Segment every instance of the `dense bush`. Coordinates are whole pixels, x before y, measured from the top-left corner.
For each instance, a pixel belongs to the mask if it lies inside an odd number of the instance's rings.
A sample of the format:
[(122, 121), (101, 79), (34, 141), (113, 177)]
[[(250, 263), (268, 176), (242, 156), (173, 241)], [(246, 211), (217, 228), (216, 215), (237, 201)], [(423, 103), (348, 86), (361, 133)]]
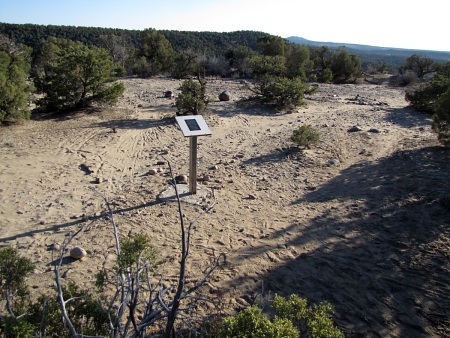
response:
[(424, 57), (420, 55), (415, 54), (406, 59), (405, 64), (399, 68), (399, 73), (402, 75), (408, 72), (413, 72), (417, 78), (422, 79), (425, 75), (436, 72), (440, 67), (438, 63), (430, 58)]
[(299, 337), (299, 333), (290, 320), (276, 317), (272, 321), (268, 319), (256, 305), (245, 309), (236, 315), (225, 319), (224, 322), (225, 327), (217, 334), (217, 338), (232, 338), (236, 337), (257, 338), (264, 338), (268, 337), (279, 338), (295, 338)]
[(300, 78), (291, 78), (266, 75), (257, 78), (254, 82), (254, 87), (253, 91), (261, 95), (262, 102), (273, 106), (277, 109), (282, 109), (300, 106), (304, 103), (304, 97), (305, 93), (311, 93), (316, 89), (302, 82)]
[(435, 108), (435, 113), (433, 116), (433, 122), (432, 127), (434, 131), (438, 134), (438, 139), (442, 144), (446, 146), (450, 146), (450, 86), (445, 93), (440, 96)]
[(181, 92), (177, 97), (175, 102), (178, 112), (177, 114), (199, 114), (203, 112), (206, 107), (207, 102), (207, 98), (205, 97), (206, 83), (205, 81), (199, 79), (199, 81), (195, 82), (191, 79), (190, 79), (183, 82), (180, 88)]
[(154, 29), (145, 29), (140, 33), (141, 41), (141, 46), (136, 50), (136, 54), (135, 56), (139, 63), (139, 67), (135, 69), (135, 74), (144, 77), (152, 76), (169, 71), (173, 65), (174, 57), (175, 53), (171, 44), (162, 33)]
[(6, 302), (6, 309), (12, 316), (16, 312), (22, 310), (22, 306), (26, 296), (29, 294), (25, 282), (26, 278), (34, 271), (34, 266), (29, 258), (22, 257), (19, 255), (17, 249), (10, 247), (6, 247), (1, 249), (0, 250), (0, 276), (1, 300)]
[(442, 95), (447, 91), (450, 86), (450, 62), (446, 62), (440, 69), (432, 79), (432, 80), (424, 85), (413, 91), (407, 92), (405, 97), (411, 104), (416, 110), (432, 113), (434, 113), (440, 97)]
[(19, 255), (17, 249), (10, 247), (0, 248), (0, 286), (1, 292), (0, 301), (2, 302), (3, 308), (7, 311), (7, 315), (0, 316), (0, 330), (5, 337), (24, 337), (28, 336), (35, 326), (28, 322), (24, 316), (28, 306), (27, 302), (29, 293), (25, 282), (27, 277), (29, 277), (34, 270), (34, 266), (29, 259)]
[(330, 304), (324, 303), (317, 305), (308, 306), (307, 300), (295, 295), (291, 295), (288, 299), (275, 295), (272, 305), (275, 315), (270, 319), (256, 305), (246, 308), (234, 316), (229, 317), (224, 320), (224, 325), (219, 331), (216, 336), (220, 338), (230, 338), (234, 337), (257, 338), (273, 337), (288, 338), (297, 338), (304, 334), (309, 337), (332, 338), (344, 338), (343, 333), (337, 328), (333, 326), (332, 315), (333, 317), (333, 310)]
[(333, 76), (333, 82), (338, 83), (350, 81), (354, 81), (358, 78), (362, 76), (361, 60), (354, 54), (351, 54), (345, 50), (341, 49), (332, 53), (330, 68), (332, 72)]
[(29, 118), (31, 113), (27, 106), (28, 99), (32, 91), (32, 87), (27, 80), (30, 66), (30, 49), (22, 46), (17, 46), (6, 37), (0, 35), (0, 126), (5, 119), (21, 120)]
[(37, 88), (45, 96), (36, 102), (40, 111), (56, 112), (76, 109), (86, 107), (94, 104), (111, 105), (115, 104), (124, 90), (123, 84), (115, 82), (116, 78), (111, 75), (115, 67), (107, 51), (97, 47), (88, 47), (79, 43), (61, 41), (68, 44), (63, 46), (60, 41), (47, 41), (48, 46), (44, 47), (45, 54), (41, 57), (42, 63), (36, 68), (34, 80)]
[(434, 114), (433, 117), (433, 130), (438, 134), (438, 138), (441, 143), (447, 146), (450, 146), (450, 68), (450, 62), (448, 62), (442, 65), (437, 73), (430, 82), (422, 86), (418, 89), (406, 93), (406, 100), (410, 102), (413, 107), (417, 110)]
[(310, 146), (311, 145), (317, 143), (320, 139), (320, 135), (318, 131), (310, 125), (302, 125), (302, 126), (295, 130), (294, 130), (290, 140), (300, 147), (305, 147), (309, 148)]

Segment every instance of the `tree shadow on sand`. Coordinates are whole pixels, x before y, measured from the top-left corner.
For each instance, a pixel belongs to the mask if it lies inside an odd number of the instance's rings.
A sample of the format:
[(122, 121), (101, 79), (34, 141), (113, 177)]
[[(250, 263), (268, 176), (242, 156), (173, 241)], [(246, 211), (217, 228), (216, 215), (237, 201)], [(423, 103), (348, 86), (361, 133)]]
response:
[(399, 127), (408, 128), (419, 127), (428, 128), (432, 125), (432, 115), (416, 111), (411, 107), (406, 107), (404, 108), (392, 108), (384, 109), (387, 113), (385, 120), (389, 122), (401, 126)]
[(216, 115), (222, 118), (228, 118), (233, 117), (240, 114), (244, 115), (255, 116), (274, 116), (281, 115), (273, 109), (262, 104), (259, 100), (255, 99), (242, 99), (237, 101), (224, 101), (214, 102), (208, 105), (207, 110), (212, 112)]
[(140, 129), (140, 130), (144, 129), (148, 129), (162, 127), (170, 125), (175, 125), (175, 119), (171, 117), (167, 117), (160, 119), (122, 119), (106, 121), (91, 125), (90, 128), (107, 128), (112, 130), (129, 129), (136, 129), (134, 130)]
[[(271, 235), (272, 240), (284, 241), (286, 248), (275, 248), (263, 245), (245, 249), (245, 255), (237, 253), (235, 257), (248, 258), (268, 253), (279, 265), (262, 273), (265, 289), (284, 295), (295, 293), (314, 302), (329, 301), (335, 308), (336, 322), (348, 337), (441, 337), (450, 335), (450, 248), (449, 244), (450, 224), (450, 181), (450, 151), (441, 147), (429, 147), (416, 150), (401, 151), (374, 163), (358, 163), (342, 171), (340, 175), (292, 204), (308, 205), (324, 211), (314, 218), (296, 223)], [(236, 287), (245, 282), (245, 278), (238, 278), (233, 283)], [(286, 260), (288, 252), (296, 258)]]

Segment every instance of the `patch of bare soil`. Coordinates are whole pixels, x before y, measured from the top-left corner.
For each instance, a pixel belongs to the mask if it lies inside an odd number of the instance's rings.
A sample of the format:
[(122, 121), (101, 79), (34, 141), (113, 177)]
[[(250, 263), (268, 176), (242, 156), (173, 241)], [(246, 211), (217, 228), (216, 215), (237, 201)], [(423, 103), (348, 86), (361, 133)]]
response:
[[(277, 114), (266, 108), (239, 100), (248, 96), (237, 81), (210, 79), (207, 86), (212, 98), (205, 117), (213, 136), (199, 138), (198, 173), (209, 177), (208, 182), (199, 182), (199, 189), (213, 189), (216, 200), (214, 209), (199, 220), (192, 229), (189, 262), (189, 280), (196, 281), (214, 254), (226, 254), (227, 265), (210, 279), (206, 292), (225, 294), (225, 308), (231, 311), (248, 305), (254, 301), (277, 293), (285, 296), (295, 293), (314, 302), (328, 301), (334, 306), (337, 324), (348, 337), (442, 337), (450, 335), (450, 259), (450, 197), (450, 152), (436, 143), (429, 116), (414, 112), (407, 107), (403, 90), (382, 85), (321, 85), (317, 94), (306, 98), (307, 106), (285, 114)], [(15, 245), (22, 255), (30, 257), (37, 266), (29, 285), (37, 292), (53, 287), (55, 253), (47, 249), (53, 244), (61, 244), (69, 232), (84, 226), (84, 230), (71, 245), (85, 247), (89, 258), (64, 264), (64, 282), (74, 281), (82, 287), (92, 287), (95, 273), (115, 255), (114, 238), (104, 201), (93, 189), (105, 194), (113, 207), (120, 234), (147, 233), (167, 262), (164, 269), (169, 283), (176, 277), (180, 247), (179, 222), (175, 203), (156, 198), (169, 186), (168, 160), (176, 174), (189, 174), (189, 143), (176, 125), (174, 100), (164, 98), (163, 92), (170, 89), (177, 95), (180, 81), (164, 79), (123, 79), (127, 90), (117, 107), (92, 113), (80, 113), (56, 119), (37, 120), (0, 130), (0, 240), (2, 246)], [(305, 123), (314, 126), (321, 133), (321, 142), (310, 149), (298, 150), (288, 141), (292, 131)], [(194, 220), (205, 205), (182, 204), (188, 222)], [(216, 98), (224, 89), (231, 93), (231, 101), (221, 102)], [(159, 169), (155, 175), (149, 175), (150, 169)], [(361, 131), (348, 131), (357, 125)]]

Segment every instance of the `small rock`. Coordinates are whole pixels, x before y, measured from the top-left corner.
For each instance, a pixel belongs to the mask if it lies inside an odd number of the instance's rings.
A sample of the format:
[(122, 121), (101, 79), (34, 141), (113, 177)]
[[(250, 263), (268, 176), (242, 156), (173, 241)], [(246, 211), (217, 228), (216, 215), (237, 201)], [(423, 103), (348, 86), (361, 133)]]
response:
[(328, 160), (328, 164), (330, 165), (334, 165), (336, 166), (340, 164), (340, 161), (337, 159), (333, 158), (333, 159)]
[(99, 184), (103, 182), (103, 178), (101, 177), (96, 177), (95, 183), (98, 184)]
[(148, 174), (151, 175), (155, 175), (157, 172), (157, 170), (152, 168), (152, 169), (149, 170)]
[(54, 243), (50, 245), (49, 245), (47, 249), (50, 251), (58, 251), (60, 250), (60, 246), (61, 245)]
[(175, 177), (175, 180), (177, 184), (187, 184), (188, 182), (188, 177), (185, 175), (177, 175), (179, 176)]
[(360, 127), (358, 126), (354, 126), (350, 128), (346, 131), (351, 132), (356, 132), (364, 130)]
[(166, 98), (170, 98), (171, 100), (174, 96), (174, 95), (172, 91), (166, 91), (165, 93), (164, 91), (164, 97)]
[(159, 165), (165, 165), (166, 163), (166, 161), (160, 160), (159, 161), (158, 160), (156, 164)]
[(375, 128), (371, 128), (370, 130), (369, 128), (369, 132), (374, 133), (381, 133), (381, 131), (380, 130)]
[(219, 94), (219, 100), (222, 101), (230, 101), (230, 96), (229, 92), (225, 91)]
[(87, 255), (86, 251), (82, 248), (77, 246), (78, 247), (72, 248), (70, 252), (70, 256), (75, 259), (79, 259), (86, 256)]

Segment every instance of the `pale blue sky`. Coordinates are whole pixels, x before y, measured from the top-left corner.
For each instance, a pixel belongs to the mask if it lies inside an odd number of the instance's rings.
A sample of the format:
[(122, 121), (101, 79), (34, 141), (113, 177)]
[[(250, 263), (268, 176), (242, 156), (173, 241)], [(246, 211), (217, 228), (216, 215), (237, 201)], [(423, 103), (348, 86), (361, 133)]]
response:
[(148, 28), (189, 31), (210, 31), (225, 32), (241, 30), (261, 31), (282, 37), (297, 36), (311, 40), (363, 44), (387, 47), (450, 51), (450, 40), (447, 35), (448, 27), (448, 12), (444, 9), (442, 0), (428, 0), (418, 3), (407, 0), (376, 0), (370, 1), (356, 0), (199, 0), (64, 0), (0, 0), (0, 22), (24, 24), (29, 23), (36, 24), (119, 28), (140, 30)]

